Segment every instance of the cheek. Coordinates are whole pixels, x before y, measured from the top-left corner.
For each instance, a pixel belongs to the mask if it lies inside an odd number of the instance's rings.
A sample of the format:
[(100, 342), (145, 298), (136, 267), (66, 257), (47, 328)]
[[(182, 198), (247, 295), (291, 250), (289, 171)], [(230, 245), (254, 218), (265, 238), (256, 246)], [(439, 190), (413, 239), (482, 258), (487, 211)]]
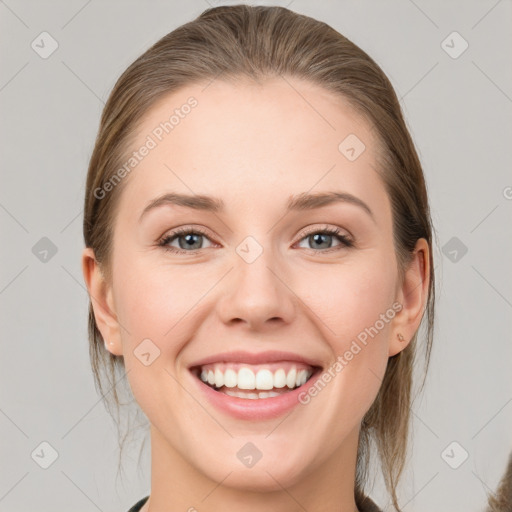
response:
[[(128, 380), (134, 397), (149, 418), (157, 418), (164, 412), (160, 409), (163, 404), (174, 403), (179, 397), (179, 390), (174, 379), (177, 377), (175, 364), (183, 347), (194, 333), (190, 320), (193, 316), (193, 307), (204, 292), (204, 287), (197, 280), (191, 279), (190, 273), (181, 272), (161, 265), (157, 266), (150, 263), (149, 258), (138, 258), (135, 250), (132, 258), (119, 259), (114, 274), (115, 304), (119, 322), (125, 327), (121, 331), (125, 368), (128, 373)], [(143, 354), (149, 354), (145, 360)]]
[[(304, 301), (318, 316), (315, 324), (321, 329), (321, 333), (332, 353), (332, 364), (324, 370), (324, 383), (317, 386), (317, 394), (328, 393), (337, 405), (325, 412), (323, 399), (312, 399), (313, 416), (330, 415), (331, 433), (334, 439), (341, 439), (345, 434), (346, 426), (361, 420), (374, 401), (380, 388), (388, 359), (388, 340), (391, 322), (395, 315), (393, 307), (396, 275), (390, 263), (384, 258), (376, 258), (372, 263), (360, 261), (340, 266), (334, 271), (335, 265), (325, 271), (315, 273), (314, 287), (309, 283), (308, 299)], [(303, 289), (307, 289), (306, 282)]]
[[(372, 353), (377, 353), (379, 358), (385, 353), (387, 357), (387, 345), (386, 340), (394, 314), (393, 308), (396, 274), (388, 260), (377, 258), (370, 262), (361, 260), (351, 263), (325, 266), (325, 270), (315, 272), (314, 283), (305, 284), (305, 289), (309, 290), (305, 302), (318, 316), (316, 324), (321, 326), (325, 339), (329, 341), (334, 354), (342, 354), (351, 348), (355, 340), (362, 348), (357, 359), (364, 359)], [(375, 349), (371, 348), (369, 340), (376, 340)], [(359, 357), (362, 352), (366, 353), (364, 357)], [(356, 346), (353, 350), (358, 351)]]
[(154, 339), (161, 349), (165, 346), (172, 348), (172, 343), (168, 343), (186, 326), (185, 319), (205, 290), (204, 282), (190, 270), (184, 271), (178, 268), (172, 268), (160, 265), (153, 265), (143, 258), (138, 259), (134, 258), (130, 261), (126, 260), (118, 264), (119, 278), (115, 286), (117, 295), (116, 308), (120, 320), (130, 333), (134, 343), (137, 339), (148, 338)]

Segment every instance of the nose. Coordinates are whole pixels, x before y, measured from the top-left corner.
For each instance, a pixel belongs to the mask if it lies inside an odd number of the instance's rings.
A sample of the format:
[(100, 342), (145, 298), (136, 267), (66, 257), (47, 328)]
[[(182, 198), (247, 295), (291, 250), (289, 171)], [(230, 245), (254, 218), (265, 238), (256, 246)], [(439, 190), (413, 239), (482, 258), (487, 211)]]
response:
[(286, 283), (287, 280), (277, 261), (269, 251), (265, 251), (254, 261), (248, 262), (235, 253), (234, 260), (234, 267), (225, 280), (223, 289), (217, 304), (217, 311), (222, 321), (226, 324), (245, 324), (248, 330), (263, 332), (292, 322), (295, 313), (297, 297)]

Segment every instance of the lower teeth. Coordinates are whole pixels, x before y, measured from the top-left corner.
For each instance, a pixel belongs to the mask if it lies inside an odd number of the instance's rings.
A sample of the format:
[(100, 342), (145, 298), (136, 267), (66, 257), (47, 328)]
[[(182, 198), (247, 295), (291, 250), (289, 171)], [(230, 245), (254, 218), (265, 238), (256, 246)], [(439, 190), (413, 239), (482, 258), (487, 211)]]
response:
[(294, 390), (295, 388), (291, 389), (287, 387), (281, 388), (274, 388), (271, 390), (262, 391), (254, 390), (242, 390), (237, 387), (233, 388), (228, 388), (225, 386), (218, 388), (207, 383), (204, 383), (216, 391), (225, 394), (229, 396), (241, 398), (246, 399), (262, 399), (280, 396), (281, 395)]
[(236, 391), (228, 390), (222, 391), (216, 390), (222, 393), (235, 397), (249, 399), (261, 399), (279, 396), (284, 392), (265, 391), (255, 392), (248, 392)]

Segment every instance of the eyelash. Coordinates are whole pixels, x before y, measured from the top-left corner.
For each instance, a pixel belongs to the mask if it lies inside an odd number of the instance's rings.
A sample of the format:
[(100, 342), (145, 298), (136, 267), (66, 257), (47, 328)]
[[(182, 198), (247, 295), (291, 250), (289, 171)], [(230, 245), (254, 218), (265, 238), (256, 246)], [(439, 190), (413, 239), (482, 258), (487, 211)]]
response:
[[(166, 235), (158, 241), (158, 246), (163, 248), (165, 250), (177, 254), (196, 254), (203, 249), (200, 249), (188, 251), (175, 248), (167, 245), (175, 239), (187, 234), (201, 235), (209, 238), (207, 233), (198, 228), (185, 228), (179, 228), (171, 233)], [(344, 247), (346, 248), (350, 248), (354, 246), (354, 242), (346, 236), (340, 234), (341, 230), (338, 228), (332, 228), (326, 227), (321, 230), (317, 229), (313, 229), (305, 233), (298, 242), (314, 234), (325, 234), (333, 236), (341, 242), (341, 246), (332, 247), (324, 250), (305, 249), (317, 253), (326, 253), (338, 250)]]

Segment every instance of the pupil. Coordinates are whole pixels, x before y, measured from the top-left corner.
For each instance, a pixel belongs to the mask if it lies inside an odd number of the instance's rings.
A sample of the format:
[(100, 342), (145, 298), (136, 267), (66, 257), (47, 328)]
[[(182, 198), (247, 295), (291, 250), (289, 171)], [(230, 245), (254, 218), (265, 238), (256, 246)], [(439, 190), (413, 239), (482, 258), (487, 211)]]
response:
[[(192, 246), (195, 242), (193, 239), (193, 237), (198, 237), (203, 235), (192, 234), (188, 234), (181, 238), (185, 238), (186, 242), (185, 243), (185, 247), (180, 243), (180, 247), (183, 248), (191, 248)], [(199, 242), (199, 247), (192, 247), (195, 248), (200, 248), (201, 244)]]
[[(317, 243), (320, 237), (328, 237), (328, 238), (332, 236), (332, 235), (318, 233), (309, 237), (313, 239), (315, 243)], [(328, 244), (327, 247), (328, 249), (330, 246), (330, 244)], [(322, 243), (320, 240), (320, 244)]]

